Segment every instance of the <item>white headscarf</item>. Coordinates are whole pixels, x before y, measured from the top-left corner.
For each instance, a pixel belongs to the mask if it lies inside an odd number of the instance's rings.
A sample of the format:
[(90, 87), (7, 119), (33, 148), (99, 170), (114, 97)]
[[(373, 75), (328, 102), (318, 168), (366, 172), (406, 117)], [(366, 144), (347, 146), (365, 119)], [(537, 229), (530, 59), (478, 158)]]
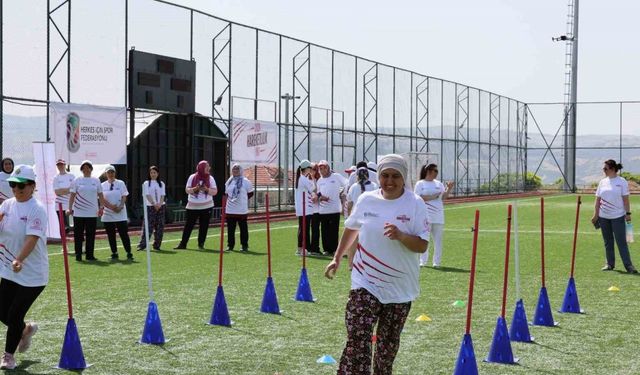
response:
[(406, 184), (406, 180), (407, 182), (408, 166), (406, 161), (401, 155), (395, 154), (389, 154), (383, 156), (380, 160), (378, 164), (378, 173), (382, 173), (386, 169), (393, 169), (399, 172), (402, 176)]
[(232, 176), (230, 179), (228, 184), (231, 190), (228, 194), (231, 200), (233, 200), (237, 198), (241, 190), (244, 177), (244, 171), (243, 167), (238, 163), (233, 164), (231, 169), (239, 168), (239, 172), (238, 176)]

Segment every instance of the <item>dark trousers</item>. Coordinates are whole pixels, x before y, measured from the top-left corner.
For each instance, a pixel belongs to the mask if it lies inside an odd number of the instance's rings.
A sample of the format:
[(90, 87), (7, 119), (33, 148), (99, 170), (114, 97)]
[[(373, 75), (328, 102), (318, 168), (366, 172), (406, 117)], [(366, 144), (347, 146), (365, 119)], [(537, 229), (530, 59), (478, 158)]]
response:
[(340, 213), (333, 213), (331, 214), (320, 214), (320, 227), (322, 241), (322, 245), (324, 252), (331, 254), (335, 253), (338, 245), (339, 233)]
[[(162, 205), (160, 209), (156, 211), (155, 206), (146, 206), (147, 212), (149, 231), (149, 237), (153, 234), (154, 238), (153, 243), (153, 249), (159, 249), (162, 243), (165, 220), (165, 205)], [(146, 249), (146, 229), (143, 224), (143, 228), (140, 240), (138, 245), (138, 249)]]
[(361, 288), (350, 291), (345, 313), (345, 322), (347, 330), (347, 342), (341, 357), (337, 373), (341, 375), (352, 374), (371, 374), (371, 356), (372, 352), (371, 345), (373, 329), (377, 322), (375, 353), (373, 360), (374, 369), (373, 374), (380, 375), (391, 375), (394, 361), (400, 345), (400, 335), (411, 307), (411, 302), (383, 304), (374, 296), (365, 289)]
[(116, 254), (117, 252), (116, 229), (118, 233), (122, 242), (124, 248), (127, 253), (131, 253), (131, 245), (130, 238), (128, 232), (128, 225), (127, 221), (121, 221), (117, 222), (103, 222), (107, 234), (110, 247), (112, 253)]
[(235, 235), (236, 225), (238, 225), (240, 229), (240, 240), (243, 250), (248, 248), (248, 241), (249, 237), (247, 221), (247, 215), (227, 215), (226, 217), (228, 234), (227, 239), (228, 248), (233, 249), (235, 245)]
[[(304, 248), (308, 251), (312, 251), (311, 238), (311, 231), (310, 231), (312, 220), (312, 215), (306, 215), (306, 217), (302, 216), (298, 216), (298, 228), (297, 237), (298, 241), (297, 242), (298, 248), (302, 248), (303, 242), (303, 227), (305, 231), (305, 241), (306, 243)], [(303, 217), (305, 222), (303, 224)]]
[(76, 259), (81, 258), (83, 251), (83, 243), (86, 237), (86, 257), (90, 259), (94, 257), (95, 238), (97, 218), (95, 217), (74, 217), (74, 246)]
[(65, 211), (62, 211), (62, 216), (63, 220), (62, 223), (60, 223), (60, 211), (58, 210), (56, 210), (56, 214), (58, 218), (59, 224), (61, 224), (63, 225), (65, 232), (68, 232), (69, 228), (69, 218), (65, 213)]
[(46, 286), (30, 287), (26, 287), (6, 279), (0, 279), (0, 321), (8, 327), (5, 345), (5, 352), (13, 354), (16, 350), (21, 339), (23, 331), (25, 327), (24, 317), (33, 303), (44, 289)]
[(600, 217), (599, 221), (601, 228), (602, 235), (604, 240), (606, 260), (607, 264), (614, 268), (615, 265), (615, 248), (614, 243), (617, 244), (621, 259), (625, 268), (629, 268), (632, 264), (626, 240), (626, 226), (624, 216), (614, 219), (607, 219)]
[(186, 209), (186, 221), (180, 245), (185, 247), (189, 240), (189, 238), (197, 220), (198, 220), (199, 225), (198, 242), (198, 246), (203, 247), (206, 239), (208, 228), (209, 223), (212, 212), (212, 207), (207, 209), (196, 210)]
[(311, 238), (310, 247), (307, 249), (313, 252), (320, 252), (320, 216), (318, 213), (314, 213), (311, 217), (311, 232), (307, 231), (307, 235), (309, 238), (309, 233), (311, 233)]

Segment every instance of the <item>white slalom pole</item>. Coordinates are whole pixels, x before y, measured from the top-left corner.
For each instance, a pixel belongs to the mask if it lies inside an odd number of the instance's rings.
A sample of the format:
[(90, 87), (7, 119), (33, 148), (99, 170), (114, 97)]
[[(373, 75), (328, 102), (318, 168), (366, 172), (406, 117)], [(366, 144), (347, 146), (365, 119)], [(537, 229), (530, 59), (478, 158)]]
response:
[(143, 229), (145, 237), (146, 245), (147, 266), (148, 280), (148, 286), (150, 301), (154, 301), (154, 295), (152, 287), (152, 275), (151, 266), (150, 243), (150, 234), (148, 216), (147, 211), (147, 207), (145, 199), (144, 192), (142, 194), (142, 202), (144, 217), (144, 229)]
[(516, 289), (516, 301), (520, 301), (520, 281), (519, 258), (519, 247), (518, 224), (518, 202), (516, 199), (513, 204), (513, 214), (514, 236), (514, 269)]

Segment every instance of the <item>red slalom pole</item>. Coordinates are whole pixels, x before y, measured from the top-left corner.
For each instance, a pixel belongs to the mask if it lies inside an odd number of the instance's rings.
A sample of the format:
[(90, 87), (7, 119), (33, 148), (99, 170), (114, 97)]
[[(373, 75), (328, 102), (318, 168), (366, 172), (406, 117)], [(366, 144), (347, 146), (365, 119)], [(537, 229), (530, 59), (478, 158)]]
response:
[(270, 229), (270, 221), (269, 198), (269, 194), (268, 191), (265, 195), (266, 209), (266, 220), (267, 240), (268, 262), (268, 275), (269, 279), (272, 275), (271, 260), (271, 252)]
[(220, 249), (219, 266), (218, 285), (221, 286), (222, 284), (223, 267), (224, 241), (224, 230), (226, 214), (226, 202), (228, 196), (224, 195), (222, 200), (221, 215), (221, 224)]
[(506, 236), (505, 266), (504, 268), (503, 291), (502, 300), (501, 317), (505, 319), (506, 303), (507, 296), (508, 276), (509, 259), (510, 251), (510, 243), (511, 227), (512, 205), (508, 205), (507, 231)]
[(302, 268), (305, 269), (306, 267), (306, 213), (306, 192), (302, 192), (302, 208), (303, 214), (302, 223), (303, 227), (302, 234), (302, 257), (303, 261)]
[(470, 277), (469, 286), (469, 290), (467, 310), (466, 328), (465, 332), (467, 335), (470, 334), (471, 322), (471, 318), (473, 298), (473, 294), (475, 275), (476, 259), (477, 247), (477, 243), (479, 224), (479, 210), (476, 210), (475, 217), (473, 241), (472, 256)]
[(541, 268), (542, 288), (546, 287), (545, 282), (545, 255), (544, 248), (545, 244), (544, 237), (544, 199), (545, 198), (541, 197), (541, 204), (540, 208), (541, 212), (541, 230), (540, 228), (541, 234)]
[(59, 208), (58, 213), (60, 230), (62, 243), (64, 264), (66, 284), (67, 297), (68, 311), (68, 315), (69, 319), (73, 319), (73, 315), (72, 300), (71, 291), (69, 270), (68, 257), (68, 253), (66, 241), (66, 233), (64, 225), (64, 220), (62, 208), (62, 204), (60, 202), (58, 206)]
[(576, 217), (574, 231), (573, 246), (572, 255), (571, 266), (571, 270), (570, 277), (572, 278), (574, 277), (575, 259), (576, 255), (577, 237), (578, 233), (579, 215), (581, 203), (581, 196), (578, 196), (577, 198)]

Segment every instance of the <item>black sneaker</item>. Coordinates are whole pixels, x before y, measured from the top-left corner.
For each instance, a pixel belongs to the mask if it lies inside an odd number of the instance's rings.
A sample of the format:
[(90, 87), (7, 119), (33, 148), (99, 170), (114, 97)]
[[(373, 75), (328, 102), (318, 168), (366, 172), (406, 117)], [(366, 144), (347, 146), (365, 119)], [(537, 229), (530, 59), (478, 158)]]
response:
[(130, 252), (128, 252), (127, 255), (127, 259), (129, 260), (133, 260), (134, 258), (133, 259), (133, 254)]
[(95, 261), (98, 259), (93, 256), (88, 256), (87, 255), (86, 260), (91, 261)]
[(631, 266), (627, 267), (627, 272), (631, 274), (638, 274), (638, 272), (635, 268), (634, 266)]
[(610, 271), (614, 270), (614, 266), (608, 265), (610, 264), (604, 264), (606, 265), (601, 268), (601, 271)]
[(198, 245), (198, 249), (200, 250), (204, 250), (205, 248), (203, 243), (202, 245)]
[(82, 255), (76, 255), (75, 257), (76, 261), (81, 262), (82, 260)]
[(225, 251), (226, 252), (232, 252), (234, 249), (231, 247), (227, 247)]
[(161, 249), (159, 245), (155, 246), (157, 245), (153, 245), (153, 249), (157, 251), (160, 251)]
[(117, 253), (112, 253), (111, 255), (111, 259), (114, 260), (120, 259), (119, 258), (119, 257)]
[(176, 246), (175, 245), (174, 250), (186, 249), (186, 245), (185, 245), (180, 244)]
[(244, 252), (248, 252), (249, 250), (248, 246), (243, 246), (241, 251)]

